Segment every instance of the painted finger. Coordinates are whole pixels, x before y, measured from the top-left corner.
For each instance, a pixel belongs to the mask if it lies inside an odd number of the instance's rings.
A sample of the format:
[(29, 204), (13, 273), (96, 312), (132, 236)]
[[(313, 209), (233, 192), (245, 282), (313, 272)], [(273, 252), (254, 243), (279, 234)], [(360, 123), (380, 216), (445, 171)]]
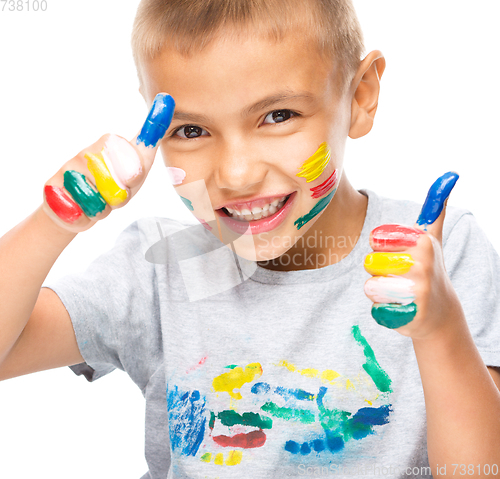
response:
[(373, 276), (403, 275), (409, 272), (414, 263), (411, 255), (407, 254), (382, 252), (374, 252), (366, 256), (364, 266), (366, 271)]
[(460, 176), (455, 172), (447, 172), (435, 181), (429, 190), (429, 191), (417, 221), (417, 225), (430, 225), (434, 223), (441, 214), (445, 203), (457, 181)]
[(145, 170), (148, 172), (153, 163), (159, 143), (163, 138), (171, 123), (175, 107), (175, 101), (170, 95), (163, 93), (157, 94), (147, 117), (140, 132), (131, 143), (136, 147), (143, 160)]
[(373, 230), (370, 235), (370, 245), (374, 251), (383, 252), (395, 252), (404, 251), (409, 248), (417, 246), (417, 242), (420, 235), (425, 234), (421, 230), (416, 228), (398, 224), (386, 224), (378, 227)]
[(44, 190), (44, 198), (47, 204), (56, 216), (65, 223), (72, 224), (82, 217), (83, 211), (80, 207), (67, 193), (63, 188), (51, 185), (45, 185)]
[(413, 289), (415, 285), (414, 281), (400, 276), (379, 276), (368, 279), (365, 285), (364, 290), (366, 295), (375, 303), (395, 303), (405, 305), (412, 303), (416, 298), (415, 294)]
[(390, 329), (397, 329), (411, 322), (415, 317), (417, 313), (417, 305), (414, 303), (404, 305), (388, 303), (377, 303), (373, 305), (371, 313), (376, 322), (381, 325)]

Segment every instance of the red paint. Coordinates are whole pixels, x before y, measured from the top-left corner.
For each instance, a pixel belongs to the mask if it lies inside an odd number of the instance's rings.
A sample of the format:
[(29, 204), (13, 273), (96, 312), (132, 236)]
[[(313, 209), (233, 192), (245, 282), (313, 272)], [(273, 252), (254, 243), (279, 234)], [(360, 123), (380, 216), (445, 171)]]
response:
[(403, 250), (407, 248), (416, 246), (418, 238), (424, 232), (416, 228), (397, 224), (385, 224), (374, 229), (371, 234), (371, 246), (376, 251), (394, 251)]
[(205, 356), (194, 366), (193, 366), (186, 371), (186, 374), (188, 374), (193, 371), (197, 369), (205, 363), (208, 357), (206, 356)]
[(311, 198), (318, 198), (324, 195), (336, 184), (337, 178), (337, 170), (334, 170), (334, 171), (330, 177), (321, 184), (315, 187), (310, 189), (313, 193)]
[(46, 201), (49, 206), (59, 218), (68, 223), (74, 223), (83, 213), (82, 209), (68, 196), (62, 188), (56, 186), (46, 185), (44, 189), (45, 197)]
[(245, 433), (237, 434), (233, 436), (226, 436), (222, 435), (218, 436), (213, 436), (213, 440), (219, 445), (223, 447), (234, 447), (245, 448), (245, 449), (261, 447), (265, 444), (266, 440), (266, 434), (261, 430), (257, 430), (249, 433)]

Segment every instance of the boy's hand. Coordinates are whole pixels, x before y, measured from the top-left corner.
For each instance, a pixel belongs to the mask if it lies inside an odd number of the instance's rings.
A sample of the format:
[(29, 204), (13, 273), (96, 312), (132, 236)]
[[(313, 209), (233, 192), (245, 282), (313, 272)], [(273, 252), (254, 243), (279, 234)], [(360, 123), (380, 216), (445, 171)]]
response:
[(445, 269), (442, 247), (442, 231), (447, 199), (458, 178), (457, 173), (449, 172), (438, 179), (431, 187), (415, 227), (391, 224), (383, 225), (373, 230), (370, 236), (370, 244), (374, 252), (365, 257), (365, 270), (373, 276), (365, 283), (365, 294), (375, 303), (372, 308), (372, 315), (378, 323), (412, 338), (423, 338), (446, 326), (460, 309), (460, 303)]
[(158, 146), (170, 124), (175, 106), (173, 98), (165, 94), (157, 94), (147, 118), (139, 134), (130, 142), (116, 135), (105, 135), (65, 164), (45, 185), (43, 210), (57, 224), (65, 230), (77, 233), (88, 229), (99, 220), (105, 218), (114, 209), (124, 206), (139, 190), (152, 166)]

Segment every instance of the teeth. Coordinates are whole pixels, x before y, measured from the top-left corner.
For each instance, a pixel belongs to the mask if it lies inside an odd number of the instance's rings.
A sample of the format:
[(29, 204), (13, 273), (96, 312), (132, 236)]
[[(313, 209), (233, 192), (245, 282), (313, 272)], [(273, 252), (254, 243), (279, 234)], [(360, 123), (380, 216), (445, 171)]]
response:
[(237, 219), (249, 221), (256, 220), (267, 217), (275, 213), (282, 207), (286, 200), (286, 197), (282, 197), (284, 198), (274, 200), (269, 204), (264, 205), (262, 208), (258, 207), (254, 207), (251, 211), (247, 208), (243, 208), (239, 211), (235, 209), (226, 207), (226, 209), (230, 215)]

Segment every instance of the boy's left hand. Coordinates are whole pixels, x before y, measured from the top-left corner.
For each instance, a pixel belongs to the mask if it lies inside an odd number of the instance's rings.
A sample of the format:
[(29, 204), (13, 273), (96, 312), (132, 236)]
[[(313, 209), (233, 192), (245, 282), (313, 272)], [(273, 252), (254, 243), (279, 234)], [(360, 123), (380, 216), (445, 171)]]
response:
[(370, 244), (374, 252), (365, 257), (365, 270), (373, 276), (365, 283), (365, 294), (373, 301), (372, 316), (380, 324), (412, 338), (424, 338), (446, 328), (461, 309), (459, 300), (445, 269), (442, 247), (442, 233), (447, 199), (458, 178), (457, 173), (449, 172), (438, 179), (431, 187), (415, 227), (392, 224), (386, 224), (374, 229), (370, 236)]

